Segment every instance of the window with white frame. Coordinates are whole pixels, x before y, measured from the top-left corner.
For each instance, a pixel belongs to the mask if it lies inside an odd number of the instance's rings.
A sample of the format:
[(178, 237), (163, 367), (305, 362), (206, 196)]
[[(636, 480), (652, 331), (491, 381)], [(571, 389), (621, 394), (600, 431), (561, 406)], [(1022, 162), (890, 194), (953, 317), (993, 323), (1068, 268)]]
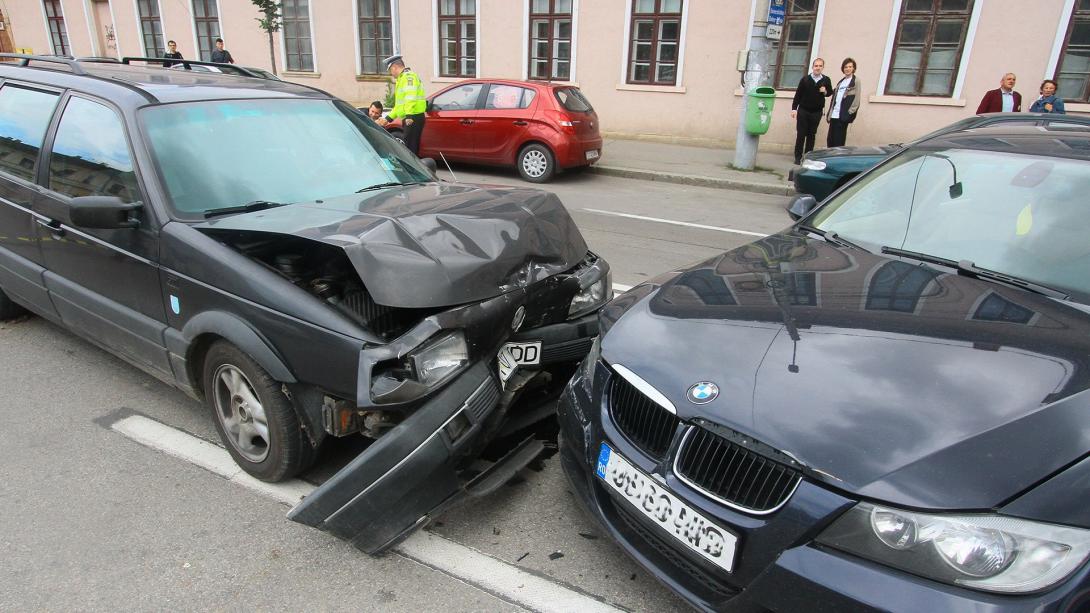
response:
[(886, 94), (948, 97), (953, 94), (975, 0), (903, 0), (887, 79)]
[(70, 47), (69, 43), (60, 0), (43, 0), (45, 9), (51, 46), (54, 54), (61, 55), (68, 55)]
[(683, 0), (632, 0), (632, 7), (627, 74), (627, 83), (673, 86), (677, 84), (677, 71), (680, 54), (680, 43)]
[(551, 80), (568, 81), (571, 77), (571, 60), (573, 29), (573, 0), (530, 0), (529, 31), (529, 56), (528, 77), (532, 80)]
[(785, 19), (780, 40), (773, 43), (774, 55), (769, 69), (773, 75), (773, 84), (778, 89), (795, 89), (800, 81), (809, 71), (809, 62), (816, 30), (816, 25), (819, 0), (786, 0), (785, 5)]
[(444, 77), (476, 77), (476, 0), (436, 0), (438, 4), (439, 74)]
[(1084, 102), (1090, 100), (1090, 0), (1079, 0), (1073, 6), (1066, 36), (1054, 78), (1057, 82), (1058, 93), (1064, 100)]
[(361, 74), (381, 74), (385, 72), (381, 63), (384, 58), (393, 55), (393, 33), (392, 0), (357, 0), (358, 16), (358, 29), (360, 56), (360, 66)]
[(314, 72), (314, 65), (309, 8), (309, 0), (282, 0), (282, 13), (286, 67), (288, 71), (309, 72)]
[(166, 51), (163, 38), (161, 17), (160, 17), (158, 0), (136, 0), (137, 7), (140, 23), (141, 34), (146, 57), (162, 57)]
[(215, 47), (215, 40), (221, 36), (217, 4), (216, 0), (192, 0), (194, 23), (197, 36), (198, 46), (201, 61), (211, 61), (211, 55)]

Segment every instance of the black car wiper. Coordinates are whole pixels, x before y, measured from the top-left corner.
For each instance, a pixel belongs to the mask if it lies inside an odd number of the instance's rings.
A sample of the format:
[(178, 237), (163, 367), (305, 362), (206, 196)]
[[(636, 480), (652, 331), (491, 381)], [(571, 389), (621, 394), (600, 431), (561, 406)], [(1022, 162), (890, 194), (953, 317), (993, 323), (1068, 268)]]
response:
[(257, 200), (241, 205), (213, 209), (209, 209), (204, 212), (204, 218), (210, 218), (225, 215), (253, 212), (286, 205), (288, 203), (283, 203), (261, 200)]
[(840, 237), (835, 231), (826, 231), (810, 225), (803, 224), (796, 227), (799, 229), (820, 236), (826, 241), (843, 247), (866, 251), (868, 250), (859, 245)]
[(412, 185), (416, 185), (423, 182), (408, 182), (404, 183), (400, 182), (386, 182), (365, 187), (356, 191), (356, 193), (391, 187), (395, 187)]
[(883, 246), (880, 253), (916, 260), (922, 262), (937, 264), (957, 270), (960, 275), (980, 279), (990, 280), (1009, 285), (1035, 293), (1051, 297), (1065, 300), (1069, 298), (1069, 294), (1057, 289), (1005, 273), (977, 267), (973, 262), (966, 260), (957, 261), (937, 256), (891, 247)]

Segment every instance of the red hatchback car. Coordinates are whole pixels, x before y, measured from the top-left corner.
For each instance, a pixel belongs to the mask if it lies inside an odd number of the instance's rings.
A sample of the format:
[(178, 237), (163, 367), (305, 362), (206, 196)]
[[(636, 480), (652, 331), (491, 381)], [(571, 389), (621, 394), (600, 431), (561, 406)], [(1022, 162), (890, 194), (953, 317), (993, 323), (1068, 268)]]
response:
[[(479, 79), (456, 83), (429, 97), (426, 124), (422, 135), (419, 157), (440, 159), (440, 152), (448, 160), (493, 165), (515, 166), (525, 180), (541, 183), (549, 181), (558, 170), (591, 165), (600, 160), (602, 145), (597, 114), (577, 86), (512, 80)], [(394, 136), (401, 137), (402, 124), (398, 121), (388, 125), (387, 130)]]

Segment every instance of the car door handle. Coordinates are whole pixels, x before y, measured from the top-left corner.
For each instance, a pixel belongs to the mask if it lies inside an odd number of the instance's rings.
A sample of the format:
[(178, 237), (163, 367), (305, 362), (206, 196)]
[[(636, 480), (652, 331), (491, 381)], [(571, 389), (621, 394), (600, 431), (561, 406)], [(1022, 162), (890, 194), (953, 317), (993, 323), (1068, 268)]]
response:
[(474, 123), (474, 121), (470, 119), (463, 119), (459, 122), (463, 125), (470, 125)]
[(520, 120), (513, 121), (513, 125), (518, 126), (524, 126), (528, 125), (528, 122)]
[(35, 219), (36, 223), (46, 229), (56, 238), (60, 238), (65, 236), (66, 232), (59, 221), (51, 220)]

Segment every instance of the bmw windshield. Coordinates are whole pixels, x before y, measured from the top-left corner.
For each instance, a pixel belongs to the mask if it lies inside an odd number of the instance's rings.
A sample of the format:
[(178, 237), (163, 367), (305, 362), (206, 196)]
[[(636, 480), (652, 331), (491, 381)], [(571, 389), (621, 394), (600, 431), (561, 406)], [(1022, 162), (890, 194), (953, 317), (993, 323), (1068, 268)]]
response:
[(142, 122), (175, 213), (184, 219), (199, 219), (222, 209), (229, 209), (259, 202), (281, 205), (355, 193), (375, 185), (420, 183), (434, 180), (419, 160), (372, 122), (341, 102), (328, 100), (262, 99), (207, 101), (149, 107), (142, 111)]
[(822, 207), (804, 223), (876, 252), (884, 247), (963, 262), (1059, 290), (1082, 303), (1090, 303), (1090, 206), (1086, 197), (1090, 192), (1090, 164), (1084, 160), (998, 151), (952, 148), (913, 148), (896, 157), (865, 176)]

